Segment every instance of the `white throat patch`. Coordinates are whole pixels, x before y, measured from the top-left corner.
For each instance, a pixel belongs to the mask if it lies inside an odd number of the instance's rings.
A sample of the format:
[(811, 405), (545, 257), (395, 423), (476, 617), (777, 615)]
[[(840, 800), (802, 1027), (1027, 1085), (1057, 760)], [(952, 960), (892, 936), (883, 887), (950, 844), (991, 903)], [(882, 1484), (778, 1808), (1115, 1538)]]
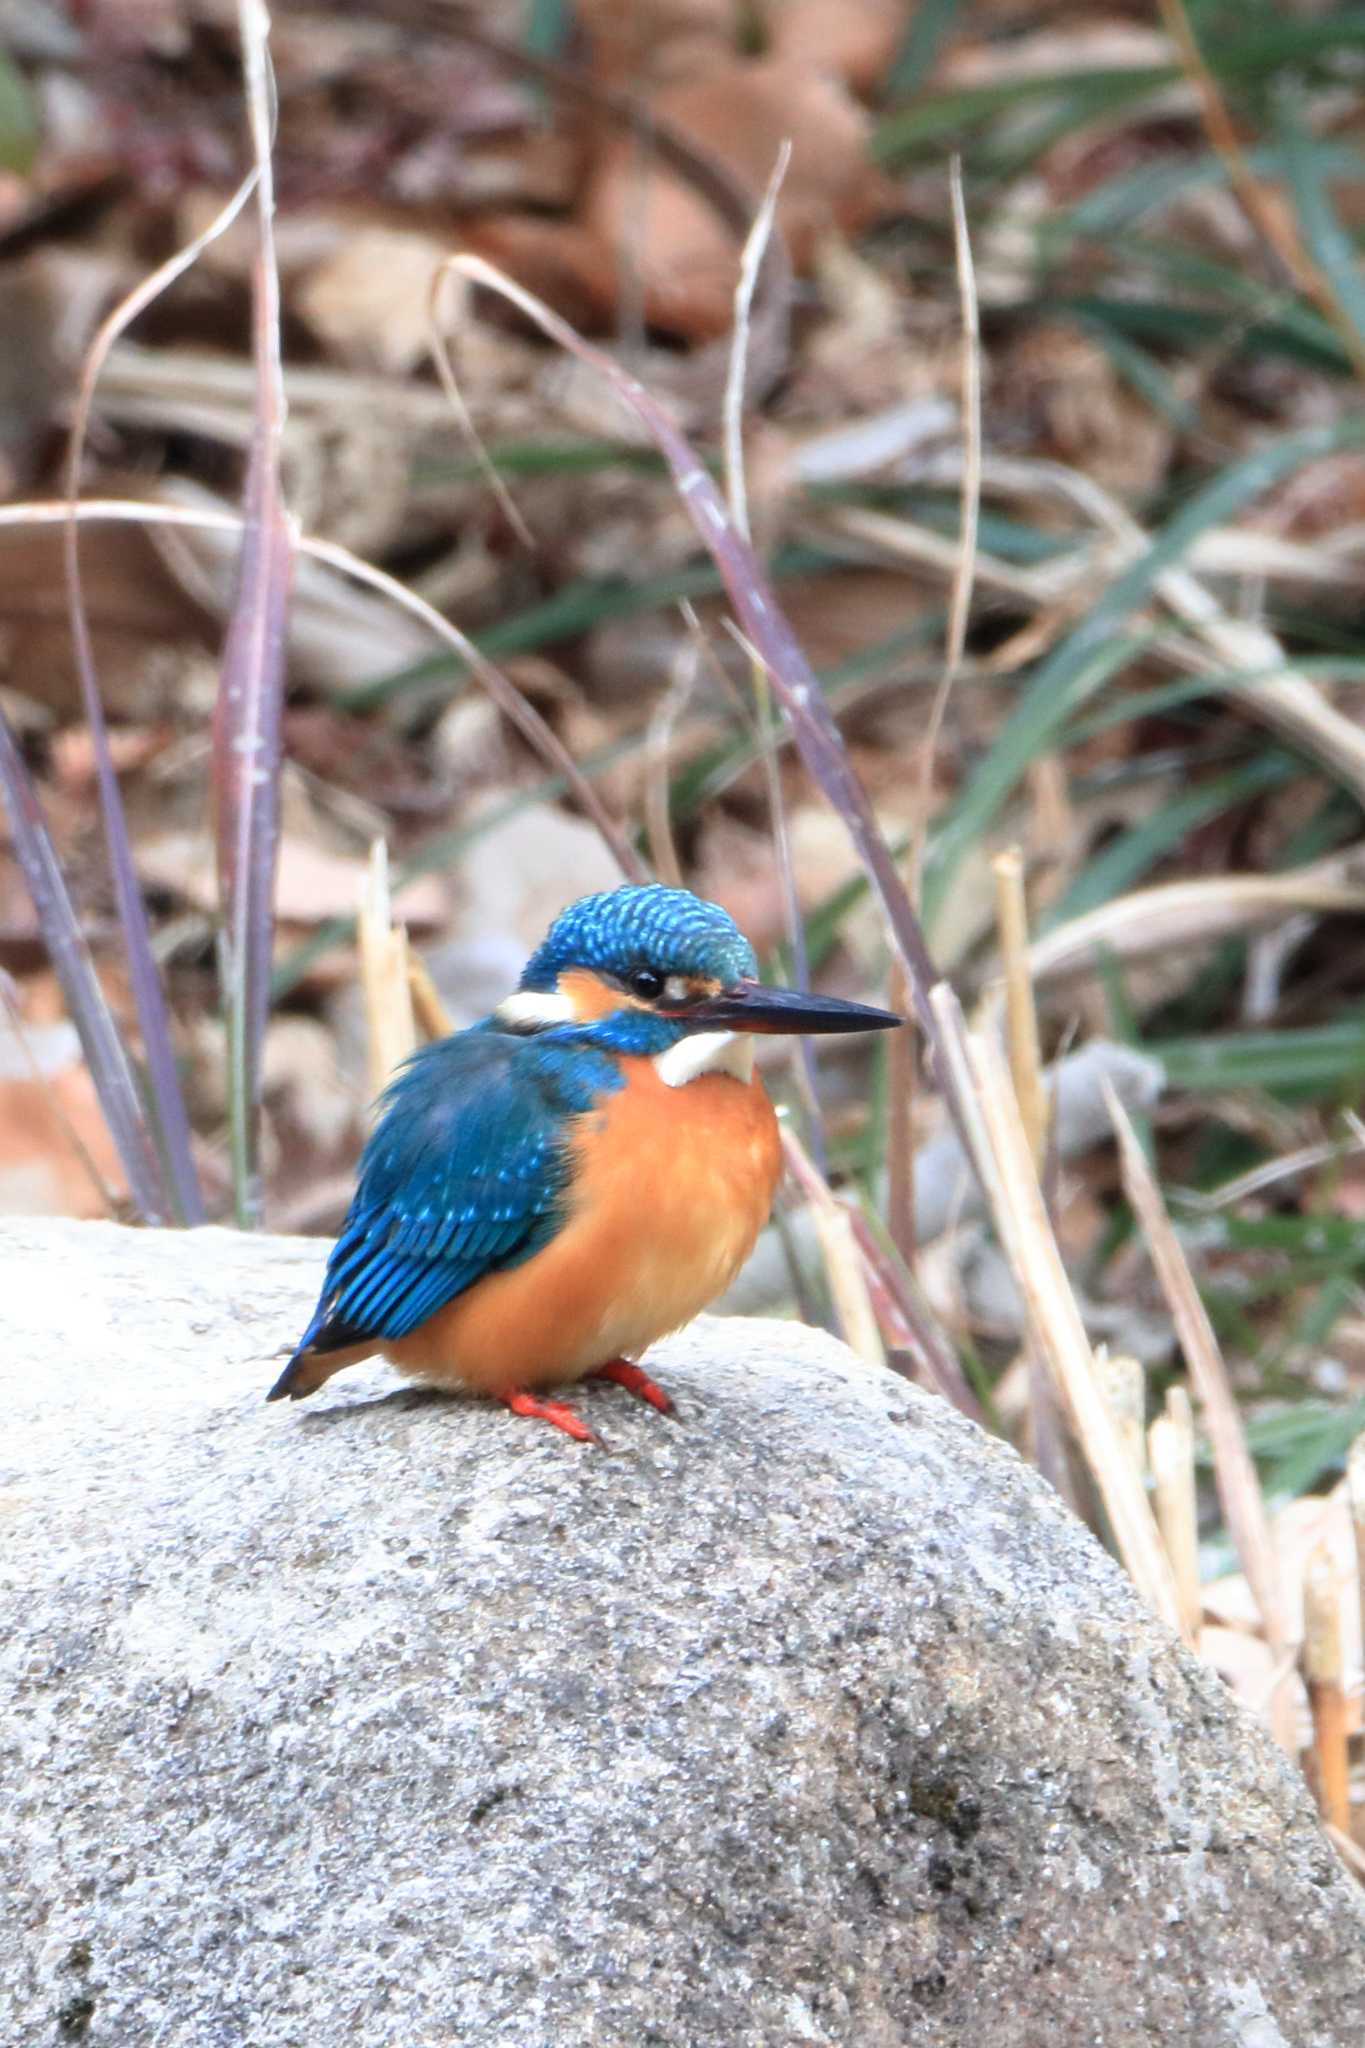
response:
[(680, 1087), (706, 1073), (727, 1073), (746, 1084), (752, 1078), (754, 1063), (753, 1039), (749, 1034), (718, 1031), (687, 1036), (652, 1059), (660, 1079), (669, 1087)]
[(571, 999), (566, 995), (555, 992), (517, 991), (505, 998), (498, 1006), (494, 1014), (497, 1020), (511, 1030), (529, 1032), (539, 1029), (576, 1021)]

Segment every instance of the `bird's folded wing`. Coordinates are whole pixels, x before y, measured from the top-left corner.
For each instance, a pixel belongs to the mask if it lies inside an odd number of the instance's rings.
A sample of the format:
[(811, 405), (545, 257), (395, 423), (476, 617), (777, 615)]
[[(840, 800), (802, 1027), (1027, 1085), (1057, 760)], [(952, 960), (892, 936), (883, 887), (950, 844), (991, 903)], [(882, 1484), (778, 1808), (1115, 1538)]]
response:
[(486, 1273), (529, 1257), (553, 1232), (567, 1177), (566, 1125), (570, 1116), (591, 1101), (581, 1082), (567, 1088), (561, 1062), (538, 1057), (529, 1045), (491, 1033), (471, 1032), (426, 1049), (404, 1068), (388, 1092), (382, 1117), (366, 1149), (351, 1210), (330, 1257), (321, 1300), (298, 1351), (322, 1352), (405, 1336)]

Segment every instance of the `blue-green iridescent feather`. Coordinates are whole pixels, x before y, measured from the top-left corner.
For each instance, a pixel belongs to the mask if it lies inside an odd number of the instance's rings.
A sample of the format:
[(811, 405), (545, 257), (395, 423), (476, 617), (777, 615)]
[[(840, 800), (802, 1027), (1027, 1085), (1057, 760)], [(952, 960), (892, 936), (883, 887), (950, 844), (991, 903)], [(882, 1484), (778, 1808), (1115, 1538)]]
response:
[(571, 1120), (621, 1084), (621, 1071), (609, 1053), (584, 1044), (577, 1032), (518, 1038), (483, 1025), (422, 1049), (402, 1068), (384, 1096), (380, 1118), (363, 1154), (355, 1196), (328, 1263), (320, 1305), (297, 1350), (326, 1351), (405, 1336), (484, 1274), (518, 1264), (547, 1242), (560, 1218), (570, 1165), (568, 1142)]
[(578, 967), (622, 975), (641, 965), (657, 967), (668, 973), (712, 978), (725, 986), (758, 975), (755, 951), (721, 906), (662, 884), (629, 885), (578, 900), (561, 913), (528, 963), (519, 986), (524, 990), (552, 990), (564, 969)]
[[(329, 1260), (319, 1307), (275, 1391), (283, 1391), (299, 1356), (404, 1337), (483, 1276), (527, 1260), (552, 1237), (562, 1218), (572, 1164), (572, 1121), (623, 1083), (620, 1055), (653, 1056), (677, 1041), (685, 1027), (656, 1013), (626, 1006), (590, 1023), (554, 1025), (527, 1034), (499, 1028), (496, 1018), (426, 1048), (407, 1062), (384, 1095), (379, 1121), (362, 1155), (356, 1194)], [(522, 991), (553, 991), (565, 969), (578, 967), (623, 980), (639, 965), (728, 985), (757, 974), (754, 952), (725, 911), (684, 891), (652, 885), (628, 886), (580, 899), (561, 914), (521, 976)]]

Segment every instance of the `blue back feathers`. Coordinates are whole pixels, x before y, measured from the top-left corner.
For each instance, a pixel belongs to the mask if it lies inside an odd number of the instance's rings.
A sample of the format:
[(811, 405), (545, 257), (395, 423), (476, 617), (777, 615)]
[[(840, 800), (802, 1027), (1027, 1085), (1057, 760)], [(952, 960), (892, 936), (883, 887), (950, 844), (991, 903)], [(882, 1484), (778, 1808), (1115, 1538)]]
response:
[[(624, 1083), (617, 1053), (656, 1053), (679, 1036), (682, 1028), (648, 1011), (625, 1007), (588, 1027), (568, 1024), (524, 1035), (501, 1030), (494, 1019), (420, 1050), (402, 1068), (383, 1096), (380, 1118), (363, 1153), (355, 1196), (328, 1263), (321, 1300), (295, 1355), (405, 1336), (485, 1274), (522, 1263), (551, 1239), (563, 1216), (571, 1169), (571, 1122)], [(586, 897), (564, 910), (529, 963), (520, 983), (522, 990), (552, 991), (560, 973), (574, 966), (622, 976), (643, 965), (667, 974), (712, 977), (724, 985), (757, 973), (754, 952), (725, 911), (686, 892), (649, 884)]]
[(559, 974), (570, 966), (624, 974), (634, 967), (650, 966), (665, 974), (711, 977), (725, 985), (758, 975), (754, 950), (722, 907), (681, 890), (651, 884), (629, 885), (580, 899), (562, 912), (527, 965), (519, 986), (524, 991), (552, 991)]
[(485, 1024), (426, 1047), (406, 1063), (385, 1093), (379, 1121), (363, 1153), (355, 1196), (329, 1260), (320, 1307), (298, 1349), (335, 1350), (361, 1341), (405, 1336), (485, 1273), (519, 1263), (540, 1248), (557, 1227), (569, 1172), (566, 1130), (569, 1120), (622, 1084), (620, 1069), (605, 1052), (504, 1035)]

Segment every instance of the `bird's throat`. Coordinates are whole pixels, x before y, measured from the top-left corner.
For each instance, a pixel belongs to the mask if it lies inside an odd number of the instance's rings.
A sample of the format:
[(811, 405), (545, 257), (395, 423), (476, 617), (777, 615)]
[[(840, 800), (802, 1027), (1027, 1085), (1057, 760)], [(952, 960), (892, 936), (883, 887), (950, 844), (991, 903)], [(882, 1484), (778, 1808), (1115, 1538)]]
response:
[(654, 1057), (652, 1063), (660, 1079), (671, 1088), (681, 1087), (705, 1073), (727, 1073), (746, 1084), (752, 1077), (754, 1062), (753, 1040), (749, 1034), (717, 1031), (690, 1034)]

